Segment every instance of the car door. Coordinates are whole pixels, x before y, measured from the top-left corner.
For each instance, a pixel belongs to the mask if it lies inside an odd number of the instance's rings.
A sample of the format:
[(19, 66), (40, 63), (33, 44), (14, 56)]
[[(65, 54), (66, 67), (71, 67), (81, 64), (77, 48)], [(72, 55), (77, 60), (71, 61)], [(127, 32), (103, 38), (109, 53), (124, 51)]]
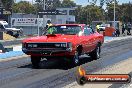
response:
[(90, 39), (89, 38), (90, 44), (90, 50), (93, 51), (96, 47), (96, 43), (97, 43), (96, 39), (96, 35), (92, 28), (88, 28), (88, 29), (90, 33), (89, 37)]
[(84, 45), (85, 54), (86, 53), (91, 51), (90, 39), (91, 41), (90, 36), (90, 31), (89, 31), (87, 26), (85, 26), (84, 29), (84, 38), (85, 44), (84, 42), (85, 47)]

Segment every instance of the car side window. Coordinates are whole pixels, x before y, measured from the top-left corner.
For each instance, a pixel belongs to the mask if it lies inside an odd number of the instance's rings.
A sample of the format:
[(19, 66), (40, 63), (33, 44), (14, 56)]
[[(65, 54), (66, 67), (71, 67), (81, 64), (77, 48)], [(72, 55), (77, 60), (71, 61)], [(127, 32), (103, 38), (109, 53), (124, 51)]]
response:
[(94, 32), (92, 28), (89, 28), (90, 34), (93, 34)]
[(90, 29), (89, 31), (88, 27), (84, 27), (84, 35), (90, 35)]

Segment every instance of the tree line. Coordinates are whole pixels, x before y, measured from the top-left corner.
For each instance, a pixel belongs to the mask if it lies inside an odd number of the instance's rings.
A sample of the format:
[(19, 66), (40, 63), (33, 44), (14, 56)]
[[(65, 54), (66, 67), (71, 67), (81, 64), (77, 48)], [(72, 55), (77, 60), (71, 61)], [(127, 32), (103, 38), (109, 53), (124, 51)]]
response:
[[(46, 0), (46, 9), (51, 9), (63, 7), (76, 7), (76, 8), (73, 14), (74, 14), (76, 18), (76, 22), (79, 23), (84, 23), (88, 24), (92, 22), (93, 21), (113, 21), (114, 17), (114, 5), (113, 1), (115, 0), (100, 0), (100, 5), (96, 5), (97, 0), (91, 0), (90, 4), (86, 5), (87, 6), (78, 5), (72, 0), (63, 0), (61, 3), (60, 0), (54, 0), (53, 3), (50, 3), (49, 0)], [(36, 3), (34, 4), (32, 4), (26, 1), (21, 1), (17, 3), (15, 3), (11, 0), (0, 0), (3, 2), (3, 6), (7, 9), (12, 9), (12, 12), (15, 13), (23, 13), (30, 14), (28, 13), (37, 14), (38, 11), (43, 10), (43, 6), (40, 2), (43, 0), (36, 0)], [(116, 0), (115, 1), (115, 11), (116, 21), (128, 22), (132, 22), (132, 2), (119, 4), (120, 3)], [(103, 8), (104, 4), (106, 4), (105, 9)]]

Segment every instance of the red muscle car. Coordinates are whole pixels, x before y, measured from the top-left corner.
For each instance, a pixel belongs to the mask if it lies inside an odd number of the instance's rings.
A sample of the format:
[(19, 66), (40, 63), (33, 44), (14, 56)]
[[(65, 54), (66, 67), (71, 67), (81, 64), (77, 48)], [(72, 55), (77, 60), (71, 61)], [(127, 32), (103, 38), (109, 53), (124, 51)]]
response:
[(31, 60), (33, 67), (38, 68), (39, 66), (39, 64), (42, 58), (46, 58), (49, 59), (54, 58), (62, 60), (66, 59), (71, 61), (72, 63), (70, 64), (77, 65), (79, 62), (79, 56), (85, 53), (85, 54), (89, 54), (93, 59), (97, 59), (100, 57), (101, 47), (102, 43), (104, 42), (104, 38), (103, 35), (99, 34), (99, 33), (94, 31), (92, 28), (88, 28), (87, 25), (83, 24), (57, 24), (59, 25), (54, 25), (49, 27), (46, 31), (45, 35), (41, 36), (34, 37), (25, 39), (22, 41), (22, 50), (25, 54), (30, 55), (31, 55)]

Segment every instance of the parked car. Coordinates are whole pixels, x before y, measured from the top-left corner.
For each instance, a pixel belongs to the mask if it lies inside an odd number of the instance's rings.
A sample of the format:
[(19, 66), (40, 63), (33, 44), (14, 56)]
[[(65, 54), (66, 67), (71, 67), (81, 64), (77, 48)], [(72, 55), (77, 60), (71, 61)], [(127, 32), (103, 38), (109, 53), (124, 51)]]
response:
[(99, 34), (98, 32), (94, 32), (91, 28), (89, 28), (84, 24), (57, 24), (59, 25), (54, 25), (49, 27), (46, 31), (46, 35), (29, 38), (23, 40), (22, 43), (22, 50), (25, 54), (30, 55), (31, 55), (31, 60), (33, 67), (38, 68), (39, 66), (40, 60), (44, 58), (51, 59), (55, 58), (56, 59), (67, 61), (68, 59), (71, 63), (70, 64), (74, 65), (78, 65), (79, 63), (79, 56), (85, 53), (90, 55), (92, 59), (97, 59), (100, 57), (101, 47), (102, 43), (104, 42), (104, 38), (103, 35)]
[(99, 31), (105, 31), (106, 26), (104, 25), (99, 25)]
[(17, 38), (20, 34), (20, 31), (22, 30), (15, 28), (11, 28), (6, 21), (0, 21), (0, 32), (4, 32), (12, 36)]

